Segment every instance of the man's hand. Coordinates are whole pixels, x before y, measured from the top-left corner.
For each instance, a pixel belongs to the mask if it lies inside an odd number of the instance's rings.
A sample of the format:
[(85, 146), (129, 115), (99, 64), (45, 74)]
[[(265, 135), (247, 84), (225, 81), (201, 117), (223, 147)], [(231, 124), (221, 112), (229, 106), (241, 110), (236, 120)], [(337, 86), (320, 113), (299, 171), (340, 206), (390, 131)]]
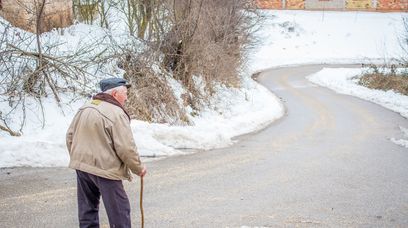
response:
[(146, 167), (144, 165), (142, 170), (138, 175), (138, 176), (143, 177), (146, 175), (147, 171)]

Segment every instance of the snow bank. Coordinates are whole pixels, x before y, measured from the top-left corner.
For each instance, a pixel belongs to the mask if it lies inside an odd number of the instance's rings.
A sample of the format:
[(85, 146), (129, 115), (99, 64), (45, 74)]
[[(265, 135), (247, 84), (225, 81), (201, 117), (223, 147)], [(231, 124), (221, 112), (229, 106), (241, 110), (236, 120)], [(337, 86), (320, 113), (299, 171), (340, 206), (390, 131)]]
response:
[(51, 97), (43, 101), (44, 116), (46, 120), (44, 127), (42, 119), (41, 108), (32, 101), (30, 107), (27, 111), (27, 119), (22, 137), (11, 137), (4, 132), (0, 132), (0, 167), (25, 166), (41, 167), (62, 166), (66, 166), (69, 159), (65, 144), (65, 133), (75, 112), (81, 105), (85, 101), (79, 101), (70, 105), (65, 105), (62, 111)]
[(200, 113), (198, 117), (193, 118), (194, 126), (172, 126), (161, 124), (150, 124), (140, 121), (133, 121), (132, 126), (136, 141), (141, 150), (142, 154), (147, 155), (155, 154), (162, 155), (180, 153), (177, 149), (210, 149), (224, 147), (232, 144), (233, 137), (261, 129), (280, 117), (284, 114), (284, 109), (278, 98), (266, 89), (248, 78), (244, 83), (243, 88), (238, 89), (219, 87), (216, 95), (210, 103), (213, 105)]
[[(220, 87), (216, 96), (211, 100), (212, 106), (193, 119), (195, 126), (171, 126), (164, 124), (153, 124), (133, 119), (131, 125), (134, 135), (135, 141), (142, 156), (153, 157), (167, 156), (184, 153), (181, 149), (189, 148), (198, 149), (210, 149), (228, 146), (233, 143), (232, 138), (236, 136), (258, 130), (262, 128), (283, 115), (283, 107), (277, 97), (251, 79), (246, 79), (243, 83), (243, 87), (239, 89)], [(41, 121), (33, 121), (27, 124), (27, 129), (22, 137), (13, 137), (2, 134), (0, 140), (0, 167), (25, 166), (41, 167), (60, 166), (67, 166), (69, 159), (65, 144), (65, 133), (74, 114), (84, 100), (76, 102), (71, 110), (65, 110), (65, 117), (53, 102), (49, 100), (45, 104), (47, 122), (44, 129), (41, 129)]]

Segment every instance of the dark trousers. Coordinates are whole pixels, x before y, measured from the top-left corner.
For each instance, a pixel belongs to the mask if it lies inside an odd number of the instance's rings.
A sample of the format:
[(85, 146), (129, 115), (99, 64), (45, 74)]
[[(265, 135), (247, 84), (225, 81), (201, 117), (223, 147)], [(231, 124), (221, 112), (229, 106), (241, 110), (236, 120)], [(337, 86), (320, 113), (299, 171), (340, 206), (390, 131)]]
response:
[(88, 173), (77, 170), (77, 188), (78, 210), (80, 228), (90, 228), (99, 227), (99, 217), (98, 213), (99, 209), (100, 197), (101, 195), (106, 210), (111, 228), (131, 228), (130, 209), (130, 204), (126, 193), (123, 187), (122, 181), (118, 180), (112, 180), (93, 175)]

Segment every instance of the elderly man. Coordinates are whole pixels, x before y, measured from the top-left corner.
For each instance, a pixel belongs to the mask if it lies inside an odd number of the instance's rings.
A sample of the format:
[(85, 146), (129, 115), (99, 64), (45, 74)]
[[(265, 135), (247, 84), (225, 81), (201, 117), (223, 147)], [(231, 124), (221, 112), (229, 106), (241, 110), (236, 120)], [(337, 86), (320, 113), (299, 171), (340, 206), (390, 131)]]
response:
[(130, 212), (130, 204), (122, 183), (123, 178), (131, 181), (132, 176), (130, 172), (143, 177), (146, 173), (146, 169), (141, 163), (133, 137), (130, 126), (130, 118), (123, 106), (127, 98), (127, 90), (130, 86), (123, 78), (110, 78), (100, 81), (100, 87), (102, 92), (94, 96), (93, 99), (80, 108), (73, 120), (67, 132), (66, 144), (70, 155), (70, 160), (69, 167), (76, 170), (77, 178), (77, 188), (78, 210), (80, 227), (99, 227), (99, 207), (100, 197), (101, 195), (107, 212), (109, 222), (111, 227), (131, 227)]

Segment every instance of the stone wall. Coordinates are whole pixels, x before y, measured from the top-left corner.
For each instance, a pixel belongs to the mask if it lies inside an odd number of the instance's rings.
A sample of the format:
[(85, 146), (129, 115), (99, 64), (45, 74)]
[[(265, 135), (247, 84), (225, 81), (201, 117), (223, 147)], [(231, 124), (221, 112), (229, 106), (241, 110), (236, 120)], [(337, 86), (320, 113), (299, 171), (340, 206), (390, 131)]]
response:
[[(36, 32), (36, 8), (39, 8), (39, 5), (35, 5), (36, 2), (42, 2), (42, 0), (1, 0), (2, 7), (0, 10), (0, 16), (7, 20), (14, 26), (19, 27), (25, 30), (32, 32)], [(72, 6), (72, 0), (46, 0), (44, 8), (43, 15), (41, 19), (41, 25), (40, 32), (44, 32), (49, 31), (54, 28), (61, 28), (66, 27), (72, 24), (73, 19)]]

